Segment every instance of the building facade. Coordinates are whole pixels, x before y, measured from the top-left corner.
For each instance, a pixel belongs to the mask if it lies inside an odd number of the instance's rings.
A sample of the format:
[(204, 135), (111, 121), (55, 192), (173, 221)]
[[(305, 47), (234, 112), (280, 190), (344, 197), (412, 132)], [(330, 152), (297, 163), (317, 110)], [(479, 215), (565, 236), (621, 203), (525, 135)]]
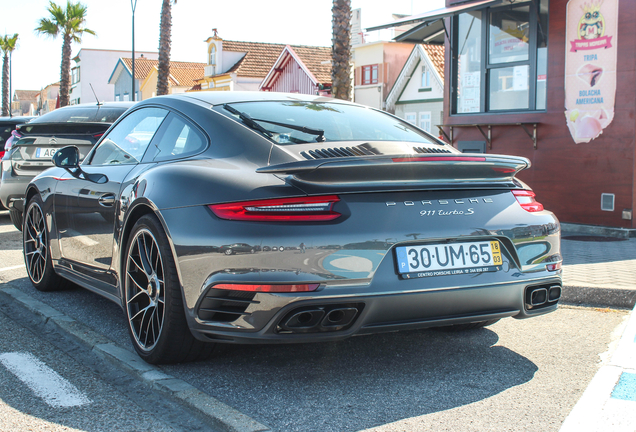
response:
[[(135, 101), (144, 100), (156, 96), (158, 72), (158, 59), (149, 59), (144, 56), (135, 59)], [(168, 79), (169, 83), (169, 94), (179, 93), (187, 91), (195, 84), (195, 80), (203, 76), (204, 63), (171, 61)], [(113, 87), (115, 101), (127, 101), (132, 100), (132, 58), (120, 58), (112, 71), (108, 81)]]
[(632, 229), (636, 228), (633, 213), (636, 202), (636, 83), (635, 79), (636, 31), (632, 18), (636, 15), (636, 2), (624, 0), (478, 0), (468, 1), (446, 0), (446, 9), (404, 19), (418, 22), (412, 29), (399, 36), (396, 40), (421, 41), (434, 36), (431, 31), (441, 32), (446, 49), (444, 104), (444, 131), (447, 140), (459, 148), (464, 143), (482, 142), (486, 152), (525, 156), (533, 166), (517, 175), (532, 187), (545, 207), (555, 212), (561, 222)]
[(361, 44), (353, 47), (354, 79), (354, 102), (379, 109), (386, 109), (385, 100), (410, 54), (415, 44), (380, 41)]
[(265, 78), (258, 87), (260, 91), (282, 92), (329, 96), (331, 95), (331, 47), (299, 47), (295, 49), (288, 45), (283, 50)]
[(438, 132), (438, 126), (443, 124), (444, 80), (444, 47), (440, 45), (433, 45), (417, 44), (413, 49), (387, 97), (386, 106), (387, 110), (417, 126), (437, 136)]
[[(100, 102), (107, 101), (115, 101), (115, 96), (114, 85), (109, 82), (109, 79), (113, 70), (121, 57), (130, 56), (131, 52), (123, 50), (112, 50), (92, 49), (82, 48), (74, 58), (71, 67), (71, 81), (70, 104), (96, 102), (96, 97)], [(158, 59), (158, 53), (154, 52), (136, 52), (136, 54), (151, 59)], [(129, 87), (129, 93), (133, 89)]]
[[(208, 63), (205, 67), (203, 76), (190, 91), (258, 91), (263, 81), (270, 73), (273, 66), (279, 59), (287, 45), (279, 44), (223, 40), (216, 33), (206, 40)], [(321, 47), (289, 45), (297, 53), (315, 49), (326, 49)]]

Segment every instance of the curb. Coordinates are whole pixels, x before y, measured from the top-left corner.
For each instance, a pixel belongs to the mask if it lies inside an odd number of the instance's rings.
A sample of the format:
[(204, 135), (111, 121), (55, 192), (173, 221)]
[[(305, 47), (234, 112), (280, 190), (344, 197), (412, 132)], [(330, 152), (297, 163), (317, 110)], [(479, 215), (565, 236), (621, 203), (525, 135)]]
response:
[(163, 372), (158, 368), (145, 362), (135, 354), (117, 345), (105, 337), (97, 333), (70, 317), (60, 312), (48, 305), (35, 299), (6, 283), (0, 292), (5, 297), (44, 319), (45, 323), (51, 323), (61, 331), (68, 334), (102, 358), (125, 370), (154, 389), (170, 396), (180, 403), (197, 412), (205, 418), (211, 425), (219, 430), (229, 432), (267, 432), (271, 429), (237, 410), (204, 393), (188, 383)]
[(582, 431), (617, 432), (636, 430), (636, 306), (632, 312), (609, 362), (601, 367), (597, 372), (581, 397), (561, 426), (559, 432), (577, 432)]
[(587, 287), (564, 285), (562, 289), (561, 303), (576, 305), (588, 305), (604, 307), (608, 307), (626, 309), (633, 309), (636, 304), (636, 285), (634, 289), (617, 289), (594, 287)]

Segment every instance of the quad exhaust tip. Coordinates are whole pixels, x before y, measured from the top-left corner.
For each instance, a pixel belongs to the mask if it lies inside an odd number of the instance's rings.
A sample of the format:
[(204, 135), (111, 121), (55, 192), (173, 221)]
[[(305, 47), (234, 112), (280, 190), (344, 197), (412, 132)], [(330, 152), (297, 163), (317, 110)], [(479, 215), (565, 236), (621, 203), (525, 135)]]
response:
[(560, 298), (562, 293), (562, 289), (560, 285), (549, 285), (547, 286), (539, 286), (527, 287), (525, 297), (526, 309), (530, 310), (554, 305)]
[(347, 328), (354, 322), (362, 308), (360, 305), (353, 306), (349, 305), (329, 305), (331, 306), (317, 307), (315, 308), (295, 310), (285, 316), (278, 325), (279, 329), (285, 332), (299, 333), (337, 331)]

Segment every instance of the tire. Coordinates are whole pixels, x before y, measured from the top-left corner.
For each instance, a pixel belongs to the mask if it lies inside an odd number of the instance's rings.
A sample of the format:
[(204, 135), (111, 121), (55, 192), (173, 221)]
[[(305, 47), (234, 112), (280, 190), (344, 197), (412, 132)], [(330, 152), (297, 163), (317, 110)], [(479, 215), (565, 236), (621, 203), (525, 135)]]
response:
[(125, 308), (131, 340), (136, 351), (143, 360), (151, 364), (164, 364), (185, 362), (205, 359), (211, 354), (214, 344), (196, 340), (190, 331), (186, 320), (181, 288), (167, 237), (155, 215), (146, 215), (139, 219), (134, 226), (127, 247), (123, 265), (124, 269), (123, 277), (124, 293), (126, 303)]
[(233, 254), (233, 250), (231, 249), (226, 249), (224, 252), (225, 255), (231, 255)]
[(498, 319), (489, 320), (478, 322), (445, 326), (436, 328), (437, 330), (448, 331), (463, 331), (477, 329), (488, 326), (494, 324), (500, 320)]
[(22, 231), (23, 219), (23, 213), (16, 209), (11, 208), (13, 209), (9, 209), (10, 217), (11, 220), (15, 227), (20, 231)]
[(63, 279), (55, 273), (52, 264), (50, 253), (50, 235), (42, 208), (42, 202), (39, 195), (35, 195), (29, 202), (25, 213), (23, 233), (23, 252), (27, 271), (30, 281), (37, 290), (42, 291), (54, 291), (60, 289)]
[(251, 249), (250, 252), (252, 254), (254, 254), (256, 252), (255, 249)]

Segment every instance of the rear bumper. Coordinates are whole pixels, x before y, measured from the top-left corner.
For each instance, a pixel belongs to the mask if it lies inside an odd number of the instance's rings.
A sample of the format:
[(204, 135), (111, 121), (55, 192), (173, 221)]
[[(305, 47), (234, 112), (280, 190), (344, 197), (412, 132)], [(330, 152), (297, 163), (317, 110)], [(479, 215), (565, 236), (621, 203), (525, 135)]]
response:
[[(263, 327), (257, 330), (243, 328), (235, 323), (214, 323), (194, 319), (189, 323), (194, 336), (201, 340), (229, 343), (297, 343), (340, 340), (355, 335), (418, 329), (491, 320), (511, 317), (522, 319), (541, 315), (557, 310), (558, 299), (553, 299), (538, 307), (532, 307), (526, 303), (528, 287), (559, 287), (560, 296), (561, 275), (530, 281), (461, 288), (432, 290), (377, 295), (335, 296), (327, 294), (327, 289), (320, 293), (311, 293), (313, 298), (305, 300), (296, 295), (268, 294), (258, 294), (252, 299), (257, 305), (246, 320)], [(356, 313), (339, 328), (337, 323), (325, 321), (330, 311), (356, 309)], [(297, 324), (297, 320), (289, 321), (301, 312), (325, 311), (314, 325), (307, 320), (308, 327)], [(260, 305), (269, 305), (271, 309), (265, 309)]]

